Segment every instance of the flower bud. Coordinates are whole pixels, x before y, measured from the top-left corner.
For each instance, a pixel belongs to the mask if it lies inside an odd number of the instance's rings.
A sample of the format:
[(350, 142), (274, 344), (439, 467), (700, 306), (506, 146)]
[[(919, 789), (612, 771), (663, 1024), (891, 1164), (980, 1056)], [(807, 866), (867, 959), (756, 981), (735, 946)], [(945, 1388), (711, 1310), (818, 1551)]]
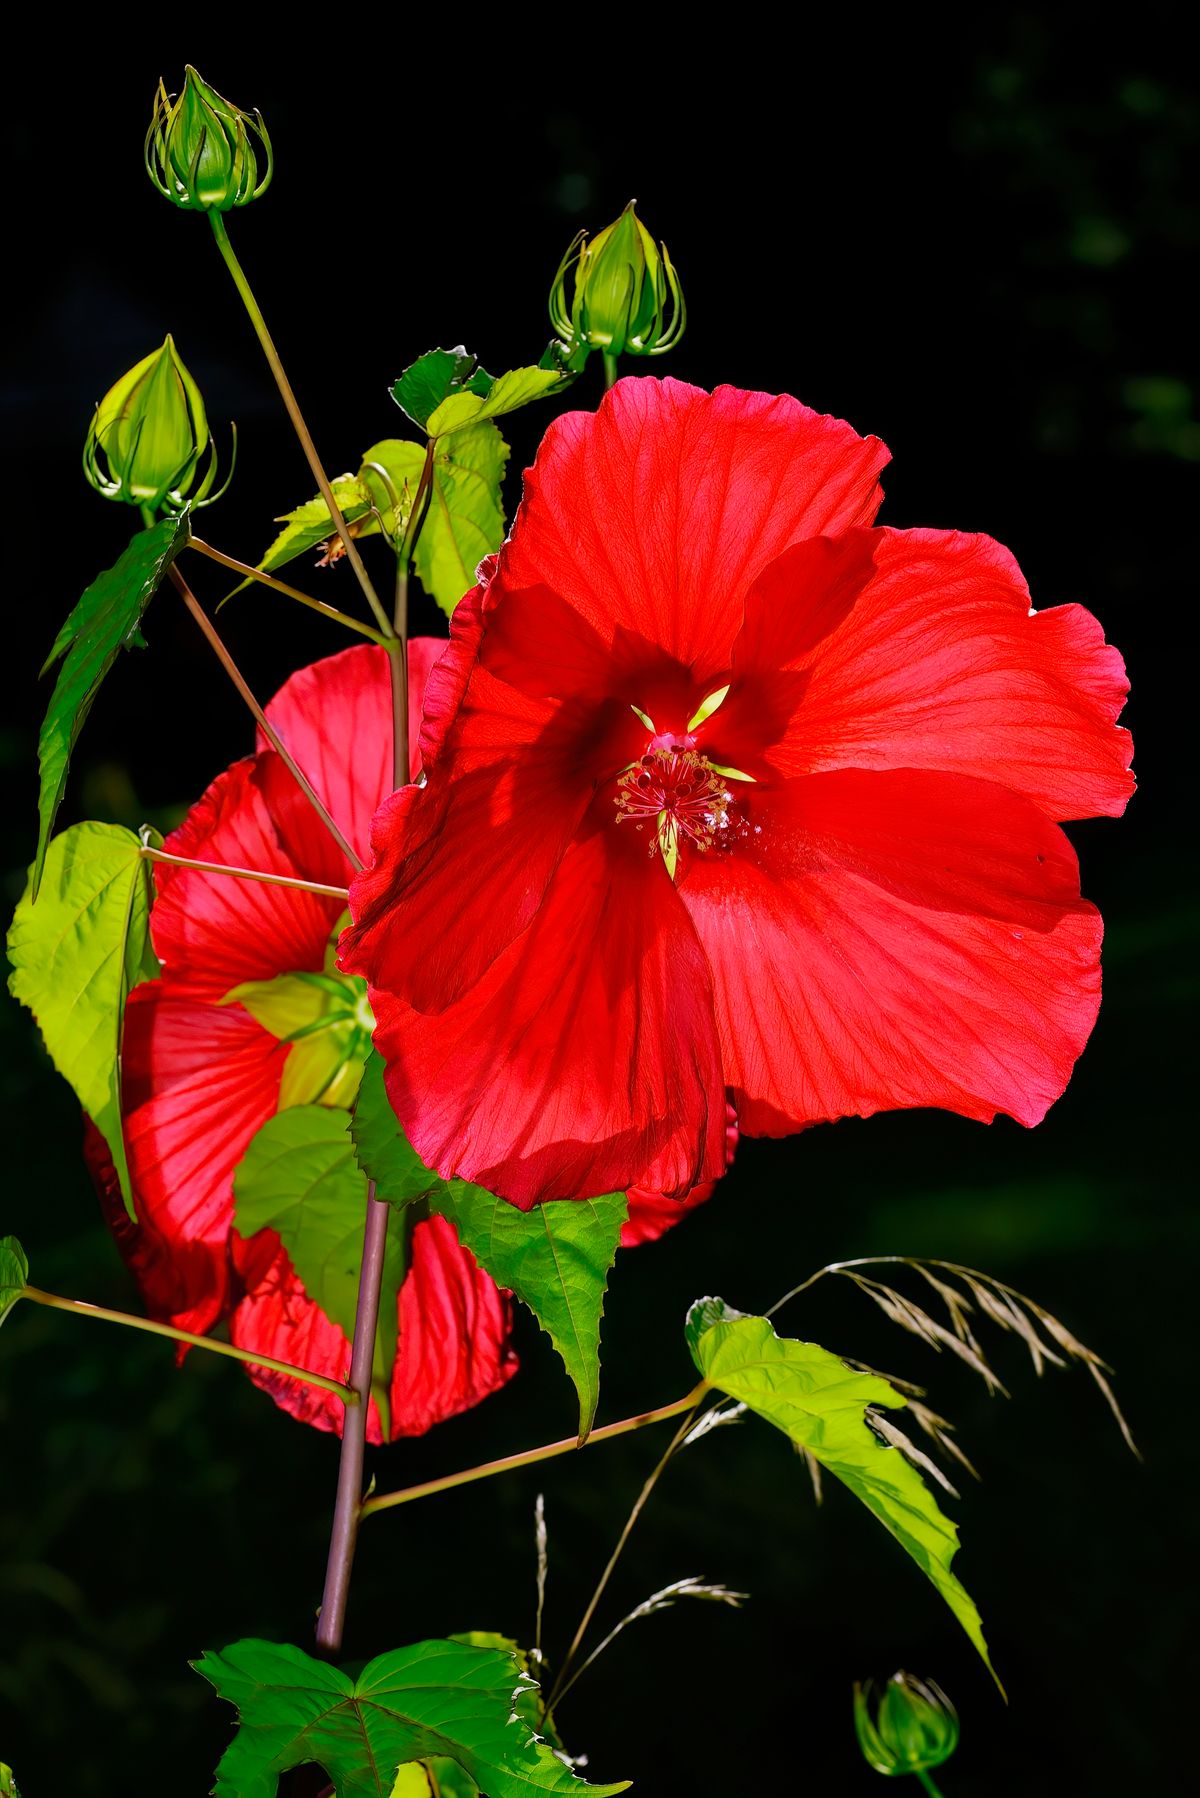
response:
[[(589, 350), (598, 349), (609, 354), (661, 355), (680, 339), (686, 324), (686, 309), (679, 281), (664, 244), (658, 248), (638, 218), (631, 200), (618, 219), (590, 240), (582, 231), (569, 247), (558, 269), (548, 306), (555, 331), (576, 365), (581, 366)], [(567, 274), (574, 268), (573, 296), (568, 307), (566, 294)]]
[[(273, 172), (273, 157), (269, 138), (259, 112), (248, 115), (225, 100), (188, 65), (182, 94), (172, 102), (161, 79), (145, 147), (146, 168), (156, 188), (181, 209), (225, 212), (258, 198), (268, 186)], [(259, 160), (265, 156), (265, 171), (259, 180)]]
[(854, 1687), (854, 1716), (858, 1743), (871, 1768), (884, 1775), (897, 1776), (925, 1772), (940, 1766), (956, 1750), (960, 1732), (959, 1721), (954, 1707), (933, 1681), (923, 1681), (901, 1670), (889, 1678), (880, 1694), (872, 1681)]
[(110, 389), (95, 411), (84, 447), (83, 462), (86, 479), (104, 497), (155, 510), (164, 505), (168, 510), (180, 510), (191, 492), (202, 457), (209, 451), (209, 465), (190, 502), (193, 506), (206, 503), (216, 474), (216, 457), (200, 390), (178, 355), (169, 333), (161, 347), (134, 366)]

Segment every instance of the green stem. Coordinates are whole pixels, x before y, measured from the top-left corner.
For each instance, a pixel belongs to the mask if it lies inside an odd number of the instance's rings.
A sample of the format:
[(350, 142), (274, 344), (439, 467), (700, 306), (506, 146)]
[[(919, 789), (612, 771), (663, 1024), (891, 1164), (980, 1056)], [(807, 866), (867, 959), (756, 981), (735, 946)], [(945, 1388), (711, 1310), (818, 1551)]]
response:
[[(363, 1517), (467, 1484), (576, 1451), (580, 1446), (577, 1434), (568, 1438), (472, 1467), (462, 1472), (403, 1489), (373, 1496), (364, 1501), (360, 1512)], [(706, 1389), (703, 1383), (685, 1397), (671, 1404), (592, 1430), (584, 1446), (606, 1441), (692, 1410)]]
[(612, 1553), (580, 1621), (543, 1709), (543, 1716), (552, 1716), (556, 1703), (574, 1681), (570, 1676), (572, 1666), (597, 1608), (632, 1531), (656, 1484), (689, 1432), (695, 1410), (709, 1389), (707, 1383), (702, 1381), (688, 1396), (686, 1414), (644, 1485), (626, 1521)]
[(602, 352), (606, 390), (611, 389), (618, 377), (618, 357), (607, 351)]
[(930, 1798), (943, 1798), (940, 1788), (935, 1783), (930, 1775), (925, 1770), (917, 1770), (916, 1776), (925, 1791), (930, 1794)]
[(356, 871), (361, 870), (363, 864), (297, 764), (256, 699), (212, 622), (199, 604), (179, 569), (174, 562), (169, 570), (170, 578), (267, 739), (286, 765), (307, 799)]
[(280, 886), (348, 902), (349, 894), (347, 889), (261, 871), (189, 859), (144, 844), (142, 851), (144, 857), (153, 861), (205, 873), (223, 875)]
[(277, 579), (218, 550), (193, 535), (189, 540), (188, 546), (216, 562), (292, 599), (374, 642), (386, 647), (392, 639), (363, 622)]
[(227, 266), (257, 335), (302, 448), (358, 581), (383, 633), (388, 633), (388, 620), (333, 492), (260, 309), (229, 239), (223, 215), (211, 209), (207, 214), (219, 250)]
[(360, 1395), (351, 1387), (336, 1380), (279, 1360), (242, 1349), (237, 1346), (144, 1318), (46, 1292), (27, 1285), (21, 1296), (38, 1304), (71, 1312), (81, 1316), (119, 1324), (293, 1377), (336, 1394), (348, 1405), (358, 1405)]

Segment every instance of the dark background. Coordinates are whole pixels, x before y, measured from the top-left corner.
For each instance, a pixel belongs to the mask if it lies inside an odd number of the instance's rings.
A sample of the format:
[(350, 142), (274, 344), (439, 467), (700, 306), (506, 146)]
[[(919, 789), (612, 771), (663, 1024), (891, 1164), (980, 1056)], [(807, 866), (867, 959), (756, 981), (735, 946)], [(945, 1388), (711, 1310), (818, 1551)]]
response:
[[(825, 1127), (783, 1143), (746, 1143), (719, 1197), (664, 1244), (620, 1259), (606, 1313), (602, 1418), (671, 1400), (692, 1378), (679, 1327), (688, 1301), (708, 1290), (755, 1309), (824, 1260), (878, 1251), (930, 1253), (981, 1265), (1045, 1301), (1111, 1360), (1147, 1465), (1129, 1458), (1085, 1375), (1035, 1377), (1015, 1345), (996, 1347), (1013, 1399), (989, 1401), (967, 1373), (891, 1330), (852, 1289), (829, 1282), (790, 1312), (792, 1330), (929, 1385), (986, 1478), (963, 1494), (961, 1574), (980, 1606), (1012, 1704), (1005, 1710), (945, 1608), (892, 1541), (839, 1489), (816, 1512), (802, 1466), (764, 1425), (720, 1432), (677, 1461), (639, 1528), (601, 1616), (610, 1620), (667, 1580), (699, 1572), (754, 1594), (743, 1614), (686, 1605), (627, 1632), (563, 1706), (562, 1726), (597, 1778), (633, 1777), (643, 1793), (871, 1792), (850, 1727), (850, 1681), (902, 1665), (939, 1679), (961, 1708), (964, 1742), (942, 1783), (953, 1796), (1169, 1790), (1192, 1641), (1189, 1369), (1195, 1301), (1190, 1040), (1194, 683), (1182, 638), (1196, 595), (1191, 540), (1200, 440), (1193, 385), (1197, 114), (1180, 41), (1143, 6), (1107, 40), (1091, 14), (959, 13), (952, 35), (860, 14), (780, 43), (751, 24), (672, 21), (645, 50), (629, 9), (571, 48), (545, 23), (526, 38), (419, 37), (405, 21), (345, 14), (268, 53), (136, 29), (145, 48), (35, 39), (3, 104), (9, 323), (3, 391), (6, 514), (2, 865), (11, 906), (34, 842), (38, 663), (79, 591), (119, 550), (134, 520), (84, 488), (77, 458), (95, 399), (170, 329), (202, 387), (222, 452), (236, 416), (242, 463), (204, 534), (250, 561), (312, 485), (204, 222), (159, 200), (140, 170), (141, 138), (159, 68), (176, 87), (188, 56), (233, 100), (265, 111), (279, 158), (274, 188), (230, 225), (330, 469), (403, 426), (386, 388), (417, 352), (464, 340), (493, 371), (536, 358), (546, 340), (545, 291), (572, 232), (608, 222), (632, 193), (680, 267), (692, 322), (676, 354), (629, 370), (792, 392), (891, 444), (884, 521), (988, 530), (1015, 550), (1040, 606), (1083, 600), (1129, 659), (1141, 789), (1126, 819), (1073, 826), (1088, 892), (1108, 919), (1105, 1005), (1068, 1093), (1036, 1132), (922, 1112)], [(280, 1414), (231, 1365), (197, 1354), (177, 1373), (166, 1347), (25, 1305), (0, 1337), (0, 1745), (28, 1797), (204, 1793), (232, 1722), (186, 1659), (246, 1634), (308, 1642), (322, 1572), (337, 1445)], [(545, 1490), (551, 1537), (548, 1646), (563, 1647), (660, 1441), (648, 1432), (371, 1521), (363, 1535), (351, 1605), (348, 1656), (472, 1626), (532, 1634), (534, 1494)], [(87, 724), (63, 817), (170, 822), (250, 740), (250, 723), (177, 602), (165, 592), (148, 615), (146, 652), (121, 658)], [(5, 1004), (4, 1228), (24, 1239), (38, 1285), (133, 1308), (137, 1298), (102, 1228), (78, 1151), (78, 1113), (21, 1011)], [(521, 1318), (522, 1377), (472, 1415), (370, 1458), (382, 1487), (405, 1484), (570, 1431), (571, 1393), (543, 1338)], [(263, 592), (223, 614), (231, 643), (263, 696), (300, 662), (344, 646), (336, 629)], [(530, 459), (547, 411), (512, 420), (513, 471)], [(303, 577), (355, 610), (348, 571)], [(193, 580), (213, 600), (225, 588), (197, 565)], [(594, 404), (598, 365), (575, 390)]]

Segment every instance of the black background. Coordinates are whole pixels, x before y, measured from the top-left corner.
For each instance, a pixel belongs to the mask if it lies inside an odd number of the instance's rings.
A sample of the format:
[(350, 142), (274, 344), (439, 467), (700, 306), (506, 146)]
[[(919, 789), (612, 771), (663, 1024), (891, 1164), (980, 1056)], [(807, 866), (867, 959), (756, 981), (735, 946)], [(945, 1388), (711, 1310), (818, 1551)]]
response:
[[(609, 1620), (667, 1580), (700, 1572), (754, 1595), (744, 1613), (682, 1606), (626, 1633), (563, 1706), (562, 1726), (597, 1778), (632, 1777), (642, 1793), (871, 1792), (850, 1728), (850, 1681), (901, 1664), (939, 1679), (962, 1710), (963, 1745), (942, 1779), (950, 1796), (1170, 1790), (1195, 1608), (1187, 1592), (1193, 1219), (1186, 1003), (1194, 988), (1190, 822), (1194, 685), (1183, 637), (1196, 594), (1191, 539), (1200, 439), (1192, 386), (1197, 116), (1180, 42), (1144, 7), (1106, 39), (1092, 14), (970, 13), (945, 37), (908, 10), (769, 37), (759, 24), (616, 14), (568, 46), (551, 20), (504, 37), (367, 16), (296, 20), (269, 54), (203, 32), (64, 44), (37, 28), (4, 99), (8, 325), (4, 385), (4, 870), (13, 903), (34, 841), (37, 665), (82, 586), (117, 554), (133, 520), (83, 486), (77, 460), (94, 400), (170, 329), (202, 387), (221, 449), (237, 417), (241, 466), (204, 534), (250, 561), (312, 485), (203, 219), (173, 212), (140, 171), (141, 139), (159, 69), (177, 86), (187, 56), (230, 98), (265, 111), (279, 159), (270, 194), (230, 223), (328, 467), (352, 468), (366, 443), (403, 428), (386, 390), (403, 365), (432, 344), (465, 341), (492, 370), (536, 359), (548, 336), (544, 292), (575, 228), (605, 224), (632, 194), (680, 267), (692, 318), (682, 347), (653, 371), (793, 393), (890, 443), (883, 521), (988, 530), (1016, 551), (1040, 607), (1082, 599), (1128, 656), (1141, 788), (1126, 819), (1073, 826), (1086, 888), (1108, 919), (1105, 1007), (1068, 1093), (1036, 1132), (922, 1112), (826, 1127), (782, 1143), (746, 1143), (718, 1199), (661, 1245), (620, 1259), (606, 1313), (602, 1417), (615, 1418), (687, 1389), (682, 1313), (705, 1290), (754, 1310), (825, 1259), (874, 1252), (932, 1253), (984, 1266), (1046, 1302), (1111, 1359), (1147, 1465), (1128, 1457), (1085, 1375), (1050, 1373), (1039, 1385), (1014, 1345), (996, 1349), (1014, 1398), (995, 1401), (831, 1281), (790, 1312), (792, 1330), (929, 1385), (986, 1478), (963, 1494), (961, 1575), (980, 1604), (1011, 1703), (1003, 1707), (946, 1611), (892, 1541), (840, 1490), (818, 1511), (788, 1446), (759, 1425), (718, 1433), (677, 1462), (641, 1523), (603, 1613)], [(0, 1339), (0, 1748), (28, 1797), (205, 1792), (232, 1720), (185, 1661), (245, 1634), (307, 1642), (320, 1585), (337, 1445), (282, 1416), (229, 1365), (195, 1354), (180, 1374), (153, 1343), (24, 1306)], [(469, 1626), (531, 1634), (534, 1494), (545, 1490), (551, 1536), (548, 1647), (562, 1649), (657, 1447), (647, 1433), (377, 1519), (364, 1531), (351, 1601), (349, 1657)], [(63, 816), (170, 822), (250, 740), (249, 722), (172, 595), (150, 611), (147, 651), (121, 659), (87, 724)], [(101, 1225), (78, 1154), (77, 1114), (22, 1012), (4, 1006), (6, 1191), (0, 1226), (22, 1236), (39, 1285), (125, 1306), (137, 1300)], [(370, 1457), (381, 1486), (401, 1485), (570, 1431), (572, 1397), (543, 1337), (521, 1319), (522, 1377), (472, 1415)], [(299, 663), (343, 646), (336, 629), (262, 592), (223, 614), (231, 644), (263, 696)], [(547, 413), (514, 419), (510, 508)], [(355, 609), (344, 568), (310, 583)], [(598, 366), (574, 390), (594, 404)], [(444, 628), (425, 601), (415, 628)]]

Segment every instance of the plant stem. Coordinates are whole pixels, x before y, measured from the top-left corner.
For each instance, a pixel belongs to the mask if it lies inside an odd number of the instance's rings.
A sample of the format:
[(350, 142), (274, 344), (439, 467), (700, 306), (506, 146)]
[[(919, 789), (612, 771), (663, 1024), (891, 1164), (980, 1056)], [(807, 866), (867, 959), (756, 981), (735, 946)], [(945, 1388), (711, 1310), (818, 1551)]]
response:
[(343, 1425), (337, 1489), (323, 1594), (316, 1635), (317, 1646), (329, 1655), (341, 1650), (351, 1572), (362, 1508), (365, 1435), (390, 1206), (375, 1197), (375, 1182), (368, 1182), (364, 1242), (357, 1300), (350, 1379), (360, 1402), (346, 1410)]
[[(478, 1465), (458, 1473), (366, 1499), (360, 1509), (363, 1517), (470, 1483), (579, 1450), (578, 1435)], [(585, 1447), (623, 1435), (694, 1409), (705, 1388), (701, 1385), (683, 1398), (672, 1403), (593, 1430), (587, 1439)]]
[(581, 1619), (542, 1711), (543, 1716), (551, 1716), (556, 1702), (568, 1684), (571, 1667), (595, 1612), (633, 1529), (655, 1486), (689, 1431), (695, 1411), (708, 1389), (706, 1382), (702, 1382), (687, 1398), (688, 1409), (682, 1421), (644, 1485), (627, 1519), (612, 1553)]
[(279, 755), (337, 843), (356, 871), (362, 869), (361, 861), (292, 757), (256, 699), (210, 619), (199, 604), (176, 564), (171, 565), (170, 578), (268, 740)]
[(385, 647), (391, 639), (372, 627), (268, 574), (220, 551), (194, 535), (189, 538), (188, 546), (214, 561), (296, 601), (355, 632)]
[(933, 1798), (944, 1798), (939, 1788), (935, 1783), (930, 1775), (925, 1770), (918, 1770), (916, 1776), (925, 1791)]
[(350, 1407), (359, 1409), (359, 1392), (335, 1379), (308, 1371), (295, 1365), (240, 1348), (231, 1344), (148, 1319), (49, 1293), (27, 1284), (21, 1296), (43, 1306), (70, 1311), (84, 1317), (116, 1323), (290, 1376), (335, 1393)]
[(611, 389), (618, 377), (618, 357), (607, 351), (602, 352), (606, 390)]
[(231, 876), (237, 878), (277, 885), (347, 902), (349, 897), (348, 889), (261, 871), (190, 859), (148, 846), (143, 846), (142, 855), (150, 860), (205, 873)]
[(223, 215), (214, 209), (207, 214), (219, 250), (229, 270), (261, 345), (296, 433), (354, 572), (383, 633), (387, 635), (388, 621), (333, 492), (260, 309), (229, 239)]

